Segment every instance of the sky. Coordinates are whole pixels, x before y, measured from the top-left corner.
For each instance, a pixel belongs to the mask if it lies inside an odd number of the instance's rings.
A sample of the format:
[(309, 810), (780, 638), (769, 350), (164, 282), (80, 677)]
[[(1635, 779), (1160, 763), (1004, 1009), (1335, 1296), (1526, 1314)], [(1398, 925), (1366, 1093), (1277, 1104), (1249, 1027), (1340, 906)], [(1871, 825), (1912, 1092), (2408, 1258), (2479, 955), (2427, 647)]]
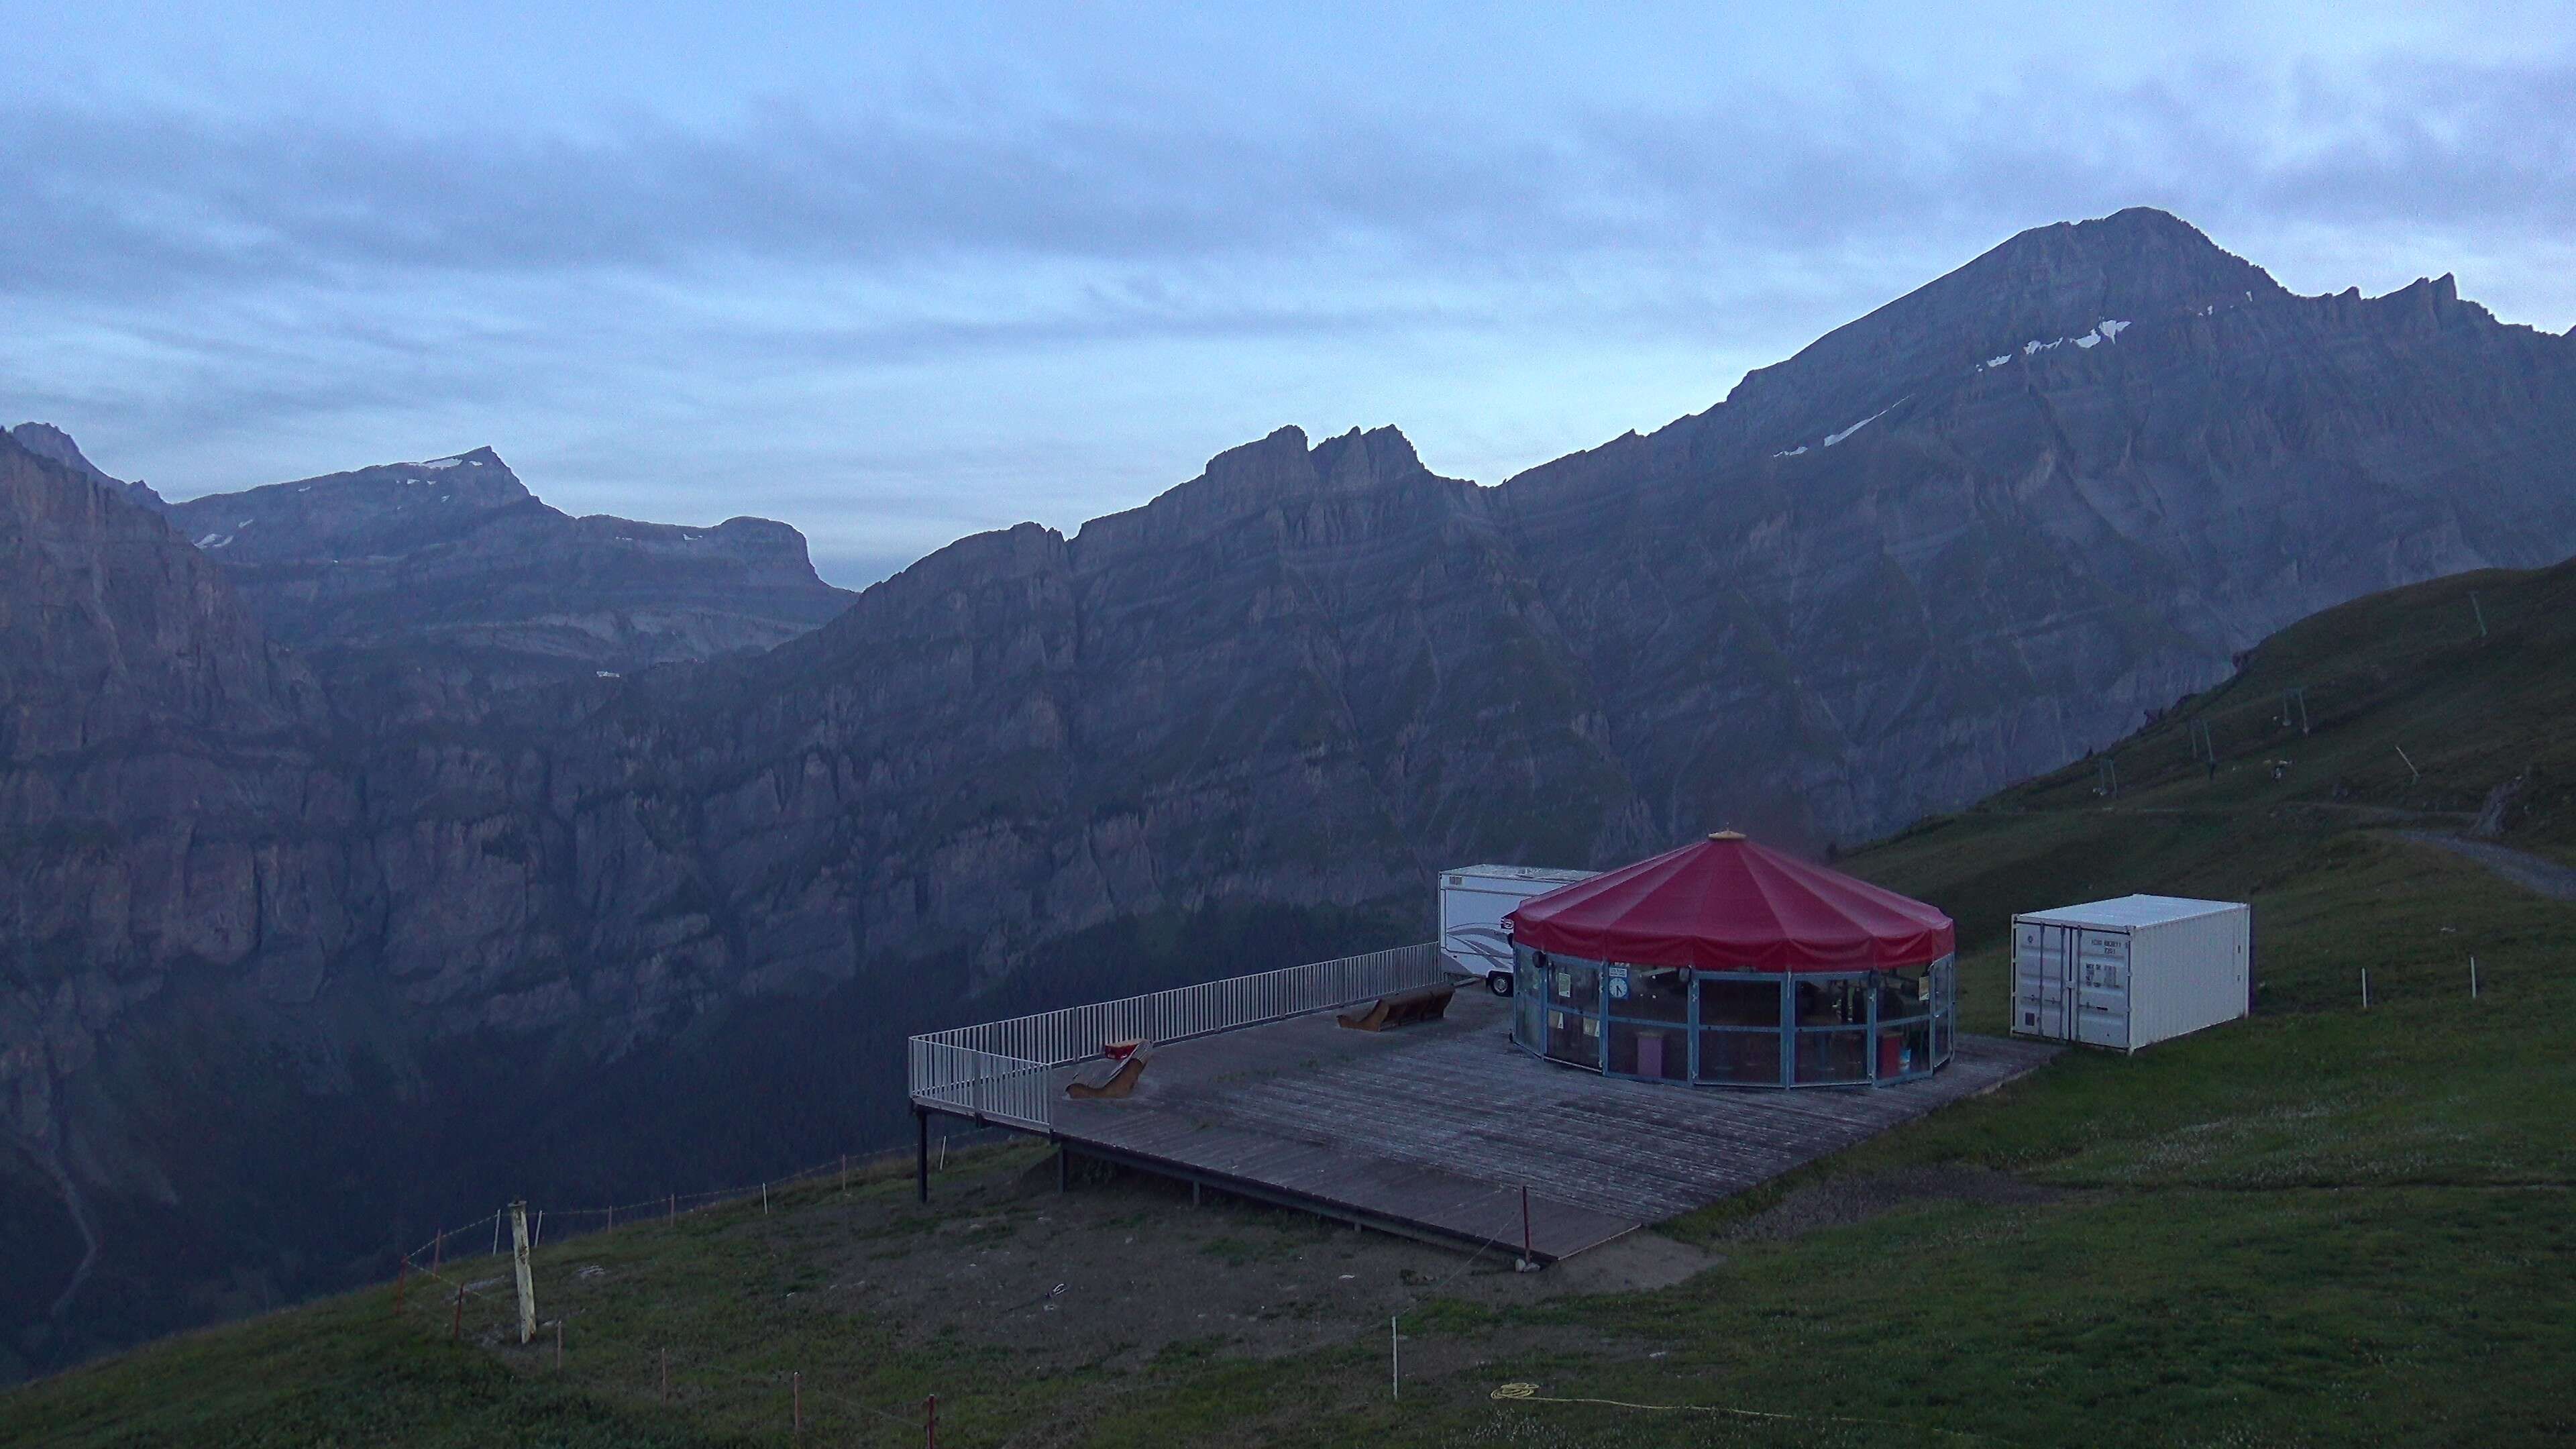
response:
[(178, 498), (492, 444), (536, 492), (568, 511), (700, 524), (749, 513), (802, 528), (826, 578), (861, 586), (962, 535), (1031, 519), (1068, 531), (1193, 476), (1210, 455), (1293, 422), (1315, 436), (1393, 423), (1437, 473), (1486, 481), (1712, 405), (1742, 376), (2026, 228), (2146, 204), (2173, 210), (2299, 292), (2384, 291), (2445, 271), (2503, 318), (2559, 333), (2576, 323), (2576, 6), (2206, 4), (1346, 6), (435, 4), (0, 2), (0, 414), (65, 426), (103, 468)]

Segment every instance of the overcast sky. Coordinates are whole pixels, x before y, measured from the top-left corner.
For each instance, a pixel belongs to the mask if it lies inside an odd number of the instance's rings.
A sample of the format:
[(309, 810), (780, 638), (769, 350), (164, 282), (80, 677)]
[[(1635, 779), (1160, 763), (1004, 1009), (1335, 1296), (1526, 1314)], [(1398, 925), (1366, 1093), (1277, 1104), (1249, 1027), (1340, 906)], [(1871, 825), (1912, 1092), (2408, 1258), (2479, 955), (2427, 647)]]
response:
[(1401, 426), (1436, 471), (1485, 481), (1711, 404), (1741, 376), (2026, 227), (2146, 204), (2171, 208), (2299, 291), (2384, 291), (2445, 270), (2506, 319), (2564, 331), (2576, 313), (2576, 6), (2170, 4), (1500, 7), (663, 6), (651, 3), (188, 4), (0, 0), (0, 412), (67, 426), (104, 468), (179, 497), (491, 444), (558, 507), (685, 523), (759, 513), (803, 528), (827, 577), (862, 584), (961, 534), (1032, 518), (1067, 530), (1191, 476), (1210, 454), (1278, 427)]

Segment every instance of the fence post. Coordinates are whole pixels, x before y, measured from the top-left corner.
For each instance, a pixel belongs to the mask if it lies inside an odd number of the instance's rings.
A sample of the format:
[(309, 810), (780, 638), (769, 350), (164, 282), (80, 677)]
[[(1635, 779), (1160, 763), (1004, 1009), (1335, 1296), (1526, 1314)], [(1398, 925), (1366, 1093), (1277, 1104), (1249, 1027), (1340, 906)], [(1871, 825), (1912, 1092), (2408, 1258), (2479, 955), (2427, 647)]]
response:
[(451, 1341), (461, 1340), (461, 1317), (465, 1291), (463, 1286), (460, 1282), (455, 1295), (453, 1307), (451, 1326)]
[(433, 1243), (433, 1252), (432, 1273), (436, 1273), (442, 1265), (444, 1229), (441, 1227), (436, 1230)]
[(536, 1325), (536, 1319), (529, 1254), (530, 1248), (526, 1205), (522, 1200), (512, 1203), (510, 1210), (513, 1245), (513, 1262), (520, 1322), (520, 1342), (523, 1346), (532, 1340)]
[(1398, 1316), (1390, 1316), (1390, 1349), (1391, 1399), (1400, 1400), (1400, 1353), (1398, 1327)]
[(937, 1437), (937, 1397), (934, 1393), (926, 1398), (927, 1417), (926, 1426), (926, 1441), (927, 1449), (936, 1449)]
[(2361, 1002), (2362, 1008), (2366, 1011), (2369, 1007), (2369, 989), (2367, 968), (2361, 968), (2360, 973)]
[(670, 1397), (668, 1366), (668, 1348), (665, 1344), (659, 1351), (659, 1386), (660, 1396), (666, 1403)]
[(2472, 954), (2469, 958), (2469, 972), (2471, 992), (2473, 1000), (2477, 998), (2479, 994), (2478, 972), (2476, 958)]
[(794, 1442), (801, 1444), (802, 1427), (801, 1408), (801, 1371), (791, 1373), (791, 1425)]

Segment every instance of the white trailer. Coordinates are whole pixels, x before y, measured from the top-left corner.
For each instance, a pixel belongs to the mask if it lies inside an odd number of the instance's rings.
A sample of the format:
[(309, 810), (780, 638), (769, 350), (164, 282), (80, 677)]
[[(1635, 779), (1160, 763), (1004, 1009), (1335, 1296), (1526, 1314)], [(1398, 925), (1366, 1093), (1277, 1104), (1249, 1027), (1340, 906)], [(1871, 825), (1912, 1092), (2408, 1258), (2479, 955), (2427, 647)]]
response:
[(2251, 1013), (2251, 907), (2245, 904), (2145, 895), (2135, 895), (2013, 917), (2014, 1000), (2012, 1034), (2112, 1048), (2128, 1052)]
[(1498, 865), (1476, 865), (1443, 872), (1440, 896), (1440, 941), (1446, 969), (1455, 974), (1482, 979), (1495, 995), (1511, 995), (1514, 965), (1510, 939), (1503, 926), (1503, 917), (1524, 901), (1591, 877), (1595, 872)]

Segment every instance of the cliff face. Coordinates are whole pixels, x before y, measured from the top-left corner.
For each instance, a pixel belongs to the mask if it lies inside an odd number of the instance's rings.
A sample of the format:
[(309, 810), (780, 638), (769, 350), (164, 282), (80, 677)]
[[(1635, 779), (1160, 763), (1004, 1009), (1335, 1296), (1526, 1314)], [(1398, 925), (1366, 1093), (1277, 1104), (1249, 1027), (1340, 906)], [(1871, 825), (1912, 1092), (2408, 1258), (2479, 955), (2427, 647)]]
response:
[[(372, 1267), (381, 1234), (278, 1225), (326, 1171), (391, 1221), (465, 1182), (521, 1192), (580, 1152), (601, 1192), (669, 1189), (637, 1165), (692, 1120), (725, 1139), (686, 1155), (831, 1152), (900, 1110), (893, 1044), (964, 1002), (1093, 995), (1146, 957), (1225, 975), (1332, 910), (1419, 917), (1433, 870), (1472, 858), (1605, 865), (1723, 822), (1816, 842), (1875, 833), (2115, 739), (2267, 632), (2333, 601), (2439, 573), (2576, 553), (2563, 441), (2576, 421), (2576, 345), (2490, 318), (2442, 279), (2381, 298), (2293, 296), (2169, 216), (2137, 212), (2027, 234), (1756, 374), (1710, 411), (1483, 488), (1431, 474), (1392, 428), (1312, 442), (1292, 428), (1216, 457), (1198, 479), (1068, 537), (1031, 525), (959, 541), (774, 650), (602, 679), (787, 624), (812, 575), (771, 525), (676, 531), (554, 514), (485, 451), (175, 506), (183, 533), (76, 470), (16, 450), (0, 473), (28, 567), (0, 585), (13, 725), (0, 779), (14, 864), (0, 1088), (20, 1166), (0, 1171), (33, 1222), (0, 1301), (54, 1301), (82, 1241), (60, 1200), (107, 1224), (100, 1276), (24, 1348), (25, 1362), (134, 1331), (156, 1283), (198, 1284), (179, 1318), (308, 1288)], [(1253, 906), (1289, 913), (1196, 953), (1119, 932)], [(507, 1078), (509, 1133), (488, 1131), (486, 1083)], [(230, 1231), (197, 1239), (169, 1225), (211, 1210)], [(806, 1122), (743, 1103), (829, 1102)]]

